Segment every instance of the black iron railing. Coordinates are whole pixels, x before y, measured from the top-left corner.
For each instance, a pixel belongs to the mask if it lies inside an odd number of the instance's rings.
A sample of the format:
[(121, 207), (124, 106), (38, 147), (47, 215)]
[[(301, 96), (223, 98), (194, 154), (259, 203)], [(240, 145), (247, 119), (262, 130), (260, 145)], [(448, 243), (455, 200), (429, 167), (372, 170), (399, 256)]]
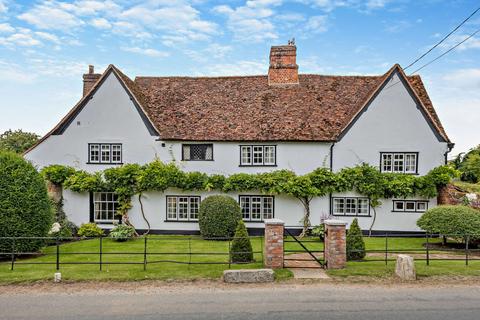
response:
[[(233, 240), (243, 238), (203, 238), (191, 236), (173, 237), (163, 236), (159, 237), (149, 236), (144, 236), (141, 250), (123, 251), (119, 251), (105, 250), (105, 239), (111, 239), (106, 237), (0, 237), (0, 242), (6, 242), (11, 244), (11, 250), (8, 252), (0, 252), (0, 261), (8, 262), (9, 259), (13, 271), (16, 265), (55, 265), (56, 270), (60, 270), (61, 265), (98, 265), (101, 272), (104, 265), (143, 265), (143, 269), (146, 270), (149, 264), (171, 263), (193, 265), (228, 265), (229, 269), (233, 264), (247, 264), (253, 262), (237, 262), (232, 259), (233, 255), (246, 253), (248, 252), (231, 252)], [(228, 251), (208, 251), (192, 249), (192, 241), (204, 240), (228, 243)], [(79, 250), (71, 251), (62, 250), (62, 246), (80, 240), (94, 240), (98, 241), (98, 246), (91, 246), (98, 249), (92, 252), (93, 249), (83, 251)], [(50, 246), (54, 246), (54, 250), (41, 252), (29, 252), (19, 249), (21, 243), (30, 241), (41, 241)], [(187, 242), (186, 250), (177, 250), (173, 251), (165, 250), (158, 250), (158, 246), (152, 243), (157, 241), (164, 245), (173, 242)], [(75, 261), (67, 261), (63, 258), (72, 255), (91, 256), (99, 256), (94, 262), (88, 259), (79, 259)], [(144, 259), (136, 259), (116, 261), (107, 259), (113, 256), (138, 256)], [(55, 255), (54, 261), (41, 261), (33, 258), (41, 256), (50, 256)], [(263, 263), (263, 250), (255, 250), (251, 253), (256, 257), (260, 256), (260, 261), (254, 261)], [(215, 259), (207, 260), (192, 259), (192, 257), (215, 257)], [(249, 239), (261, 238), (260, 242), (263, 246), (263, 237), (249, 237)], [(188, 257), (184, 261), (180, 257)]]

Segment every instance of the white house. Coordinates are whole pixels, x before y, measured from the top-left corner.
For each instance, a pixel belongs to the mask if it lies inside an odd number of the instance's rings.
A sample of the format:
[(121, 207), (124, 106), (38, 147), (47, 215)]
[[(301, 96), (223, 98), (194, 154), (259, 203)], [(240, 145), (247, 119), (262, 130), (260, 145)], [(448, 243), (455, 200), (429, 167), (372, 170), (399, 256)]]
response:
[[(67, 165), (92, 172), (125, 163), (147, 163), (158, 157), (161, 161), (177, 163), (183, 170), (225, 174), (244, 172), (250, 173), (286, 169), (302, 174), (323, 166), (335, 171), (365, 162), (378, 167), (381, 171), (423, 175), (433, 168), (445, 163), (447, 154), (453, 146), (443, 128), (419, 76), (407, 76), (398, 64), (382, 76), (338, 76), (298, 74), (295, 45), (271, 47), (269, 75), (218, 77), (136, 77), (133, 81), (111, 64), (103, 74), (95, 74), (92, 65), (85, 76), (83, 97), (63, 119), (24, 156), (39, 167), (55, 164)], [(168, 190), (164, 193), (144, 193), (144, 209), (153, 230), (157, 232), (193, 232), (198, 230), (197, 215), (200, 201), (210, 194), (205, 192), (183, 192), (179, 190)], [(299, 226), (304, 209), (298, 200), (285, 196), (271, 196), (249, 192), (228, 194), (239, 201), (247, 226), (252, 229), (263, 228), (263, 219), (274, 217), (284, 220), (287, 226)], [(384, 199), (377, 211), (374, 231), (417, 231), (416, 221), (426, 209), (436, 205), (436, 199), (409, 198), (405, 199)], [(64, 209), (70, 220), (77, 224), (93, 221), (109, 229), (114, 221), (116, 197), (111, 193), (84, 194), (64, 191)], [(346, 193), (315, 199), (312, 203), (312, 224), (318, 224), (322, 218), (331, 215), (349, 221), (357, 217), (362, 228), (367, 229), (373, 221), (368, 199), (358, 194)], [(138, 230), (146, 228), (136, 196), (129, 217)]]

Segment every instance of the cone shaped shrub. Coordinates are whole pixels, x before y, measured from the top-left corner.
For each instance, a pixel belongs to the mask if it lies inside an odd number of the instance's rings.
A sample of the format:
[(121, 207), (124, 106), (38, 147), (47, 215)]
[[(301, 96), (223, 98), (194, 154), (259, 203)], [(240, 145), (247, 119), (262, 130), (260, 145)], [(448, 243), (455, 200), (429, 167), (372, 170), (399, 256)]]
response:
[(350, 226), (346, 238), (346, 242), (347, 260), (360, 260), (364, 258), (366, 254), (365, 249), (365, 244), (363, 239), (362, 232), (358, 224), (358, 220), (355, 218)]
[(239, 219), (233, 241), (232, 242), (230, 253), (231, 253), (231, 258), (232, 262), (249, 262), (253, 261), (253, 252), (251, 243), (248, 234), (246, 227), (243, 221)]
[(241, 220), (241, 209), (237, 202), (231, 197), (224, 195), (213, 195), (206, 198), (201, 202), (199, 210), (199, 226), (201, 235), (205, 238), (231, 238), (234, 234), (238, 221)]

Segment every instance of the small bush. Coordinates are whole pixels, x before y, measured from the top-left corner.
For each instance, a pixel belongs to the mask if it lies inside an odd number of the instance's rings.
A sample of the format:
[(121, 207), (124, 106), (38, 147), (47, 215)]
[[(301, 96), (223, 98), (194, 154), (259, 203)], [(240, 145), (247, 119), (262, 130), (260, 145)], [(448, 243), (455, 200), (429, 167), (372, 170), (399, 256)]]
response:
[(480, 212), (470, 207), (458, 205), (459, 206), (440, 206), (430, 209), (417, 220), (417, 225), (422, 229), (428, 233), (438, 234), (450, 236), (458, 235), (458, 236), (463, 237), (467, 235), (480, 235)]
[(317, 225), (312, 228), (310, 233), (311, 233), (312, 236), (319, 237), (320, 239), (324, 239), (324, 235), (325, 231), (324, 224), (319, 224), (321, 225)]
[(237, 202), (231, 197), (223, 195), (214, 195), (206, 198), (201, 202), (199, 210), (199, 224), (201, 235), (205, 238), (217, 238), (215, 237), (229, 238), (233, 236), (238, 222), (241, 218), (241, 210)]
[(66, 179), (75, 173), (77, 171), (72, 167), (60, 165), (51, 165), (46, 167), (45, 167), (40, 171), (45, 180), (49, 181), (57, 185), (62, 185)]
[(136, 231), (134, 227), (128, 225), (120, 224), (121, 225), (116, 225), (110, 232), (109, 237), (119, 242), (126, 241), (135, 237)]
[[(76, 225), (69, 221), (65, 219), (57, 223), (54, 223), (54, 225), (52, 225), (52, 229), (50, 230), (49, 235), (51, 237), (70, 238), (75, 236), (77, 232), (77, 228)], [(59, 224), (59, 229), (55, 228), (55, 224)]]
[[(45, 182), (42, 177), (31, 164), (18, 155), (10, 152), (0, 152), (0, 237), (47, 237), (50, 229), (52, 225), (54, 216), (50, 201), (48, 197)], [(43, 240), (17, 239), (15, 245), (17, 252), (34, 252), (40, 249), (46, 243)], [(11, 240), (0, 240), (0, 252), (11, 252), (13, 244)]]
[(98, 237), (103, 236), (104, 232), (97, 224), (93, 223), (85, 223), (87, 224), (82, 224), (78, 230), (78, 236), (83, 237)]
[(243, 221), (239, 219), (235, 233), (234, 238), (232, 242), (230, 253), (232, 262), (249, 262), (253, 261), (253, 252), (252, 247), (246, 227)]
[(358, 224), (358, 220), (359, 219), (355, 218), (350, 226), (346, 238), (346, 242), (347, 260), (360, 260), (364, 258), (366, 254), (365, 249), (365, 244), (363, 239), (362, 232)]

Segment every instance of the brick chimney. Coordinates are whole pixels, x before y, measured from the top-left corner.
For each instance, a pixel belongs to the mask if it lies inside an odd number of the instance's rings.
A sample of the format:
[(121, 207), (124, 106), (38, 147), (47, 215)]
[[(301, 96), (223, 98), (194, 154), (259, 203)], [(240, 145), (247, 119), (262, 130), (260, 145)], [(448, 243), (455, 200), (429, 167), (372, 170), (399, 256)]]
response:
[(299, 83), (298, 74), (298, 66), (296, 63), (296, 47), (293, 39), (288, 45), (276, 46), (272, 46), (270, 52), (270, 63), (268, 75), (268, 79), (269, 85), (282, 85), (297, 84)]
[(85, 96), (99, 79), (100, 79), (101, 75), (102, 74), (98, 74), (94, 73), (94, 66), (89, 64), (89, 68), (88, 73), (83, 75), (83, 96)]

